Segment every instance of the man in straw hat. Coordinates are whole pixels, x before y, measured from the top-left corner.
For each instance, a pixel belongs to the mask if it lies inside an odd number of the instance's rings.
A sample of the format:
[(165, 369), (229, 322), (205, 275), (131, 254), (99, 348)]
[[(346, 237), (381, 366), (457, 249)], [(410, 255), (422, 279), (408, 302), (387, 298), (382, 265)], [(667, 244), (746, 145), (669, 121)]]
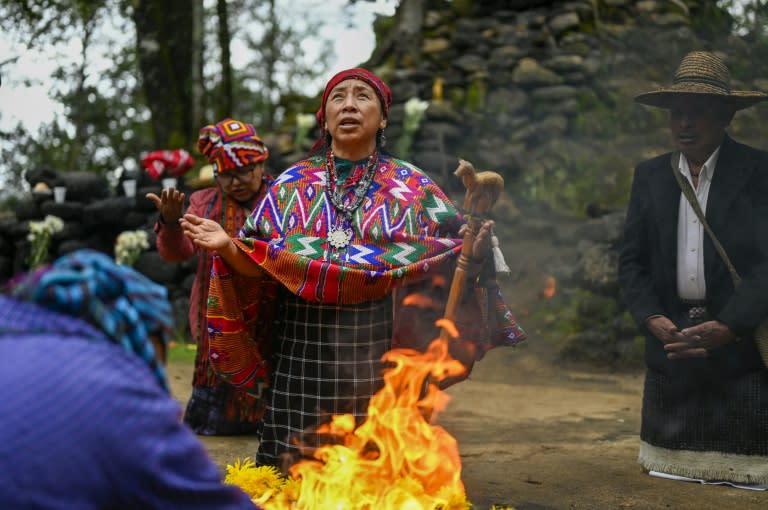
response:
[[(755, 340), (754, 329), (768, 314), (768, 153), (735, 142), (725, 132), (735, 112), (766, 99), (766, 94), (731, 90), (728, 67), (713, 53), (696, 51), (684, 56), (671, 86), (637, 96), (636, 102), (669, 110), (669, 124), (676, 150), (641, 163), (635, 170), (619, 263), (619, 276), (625, 300), (646, 338), (646, 378), (644, 390), (639, 461), (647, 471), (699, 479), (728, 481), (740, 484), (768, 484), (768, 374)], [(742, 280), (737, 284), (691, 203), (698, 203), (707, 222)]]

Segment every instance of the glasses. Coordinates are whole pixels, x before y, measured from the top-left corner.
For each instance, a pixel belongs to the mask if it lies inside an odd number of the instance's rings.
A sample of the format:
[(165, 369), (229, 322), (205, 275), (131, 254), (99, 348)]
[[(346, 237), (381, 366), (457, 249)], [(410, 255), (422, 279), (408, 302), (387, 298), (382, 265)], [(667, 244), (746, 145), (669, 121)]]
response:
[(253, 173), (256, 168), (254, 167), (247, 168), (239, 169), (233, 172), (221, 173), (217, 174), (216, 178), (220, 183), (224, 185), (228, 185), (232, 184), (235, 177), (240, 183), (245, 184), (249, 182), (253, 179)]

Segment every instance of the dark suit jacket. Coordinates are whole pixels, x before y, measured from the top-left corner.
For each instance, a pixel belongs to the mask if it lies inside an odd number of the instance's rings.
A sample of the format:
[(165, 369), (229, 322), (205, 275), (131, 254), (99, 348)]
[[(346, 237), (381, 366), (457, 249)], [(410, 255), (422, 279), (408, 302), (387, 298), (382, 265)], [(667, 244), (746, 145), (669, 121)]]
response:
[[(646, 361), (649, 367), (672, 374), (682, 366), (696, 366), (726, 373), (743, 373), (764, 367), (751, 335), (755, 327), (768, 313), (768, 153), (737, 143), (727, 136), (722, 145), (709, 193), (705, 217), (743, 280), (739, 288), (735, 291), (729, 272), (717, 253), (708, 235), (704, 234), (704, 259), (707, 294), (706, 303), (710, 315), (728, 325), (743, 340), (712, 351), (706, 360), (667, 361), (662, 345), (643, 328), (646, 335)], [(624, 299), (636, 321), (642, 326), (643, 320), (653, 314), (665, 314), (682, 329), (684, 312), (677, 295), (677, 240), (678, 214), (681, 192), (671, 169), (671, 152), (639, 164), (635, 171), (619, 259), (619, 278)]]

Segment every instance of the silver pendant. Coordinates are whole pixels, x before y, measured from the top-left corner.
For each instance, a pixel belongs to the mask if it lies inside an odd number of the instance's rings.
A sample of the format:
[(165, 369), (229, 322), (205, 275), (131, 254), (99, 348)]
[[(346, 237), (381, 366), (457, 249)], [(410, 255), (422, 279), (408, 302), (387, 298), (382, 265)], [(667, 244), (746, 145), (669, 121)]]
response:
[(342, 249), (347, 247), (352, 239), (353, 233), (351, 228), (347, 228), (332, 226), (328, 233), (328, 238), (329, 242), (334, 248), (338, 249)]

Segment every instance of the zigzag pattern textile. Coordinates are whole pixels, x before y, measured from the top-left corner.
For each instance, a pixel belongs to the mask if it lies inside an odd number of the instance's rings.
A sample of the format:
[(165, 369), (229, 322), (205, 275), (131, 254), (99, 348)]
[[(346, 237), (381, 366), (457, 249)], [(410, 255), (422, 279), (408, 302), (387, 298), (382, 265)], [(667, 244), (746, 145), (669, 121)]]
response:
[(252, 259), (295, 294), (307, 300), (319, 302), (356, 303), (382, 297), (395, 287), (424, 277), (433, 267), (459, 255), (462, 240), (455, 237), (462, 220), (460, 213), (437, 185), (419, 169), (404, 161), (384, 156), (375, 169), (375, 177), (367, 195), (351, 219), (352, 240), (344, 249), (336, 249), (327, 241), (330, 227), (345, 219), (336, 212), (327, 195), (323, 158), (315, 157), (301, 161), (278, 177), (259, 207), (243, 227), (239, 242)]

